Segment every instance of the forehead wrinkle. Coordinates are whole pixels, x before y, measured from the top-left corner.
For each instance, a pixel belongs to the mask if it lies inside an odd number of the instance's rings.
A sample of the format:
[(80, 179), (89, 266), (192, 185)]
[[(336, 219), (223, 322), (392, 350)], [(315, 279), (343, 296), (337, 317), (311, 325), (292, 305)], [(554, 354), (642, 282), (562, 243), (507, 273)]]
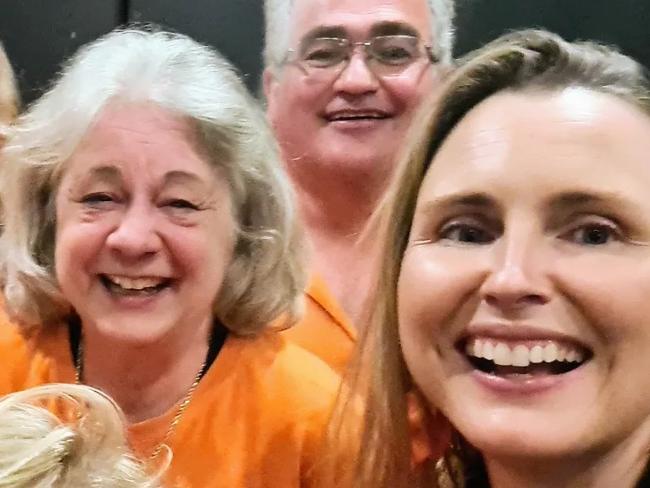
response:
[(427, 42), (431, 42), (430, 26), (431, 22), (431, 13), (427, 4), (424, 0), (407, 1), (387, 0), (379, 0), (359, 2), (352, 0), (339, 1), (333, 0), (305, 0), (300, 2), (294, 2), (292, 9), (293, 13), (290, 24), (289, 41), (295, 43), (304, 38), (304, 31), (310, 32), (313, 28), (309, 28), (319, 21), (321, 26), (335, 26), (344, 27), (347, 37), (354, 41), (365, 40), (370, 34), (370, 29), (374, 26), (387, 21), (409, 26)]

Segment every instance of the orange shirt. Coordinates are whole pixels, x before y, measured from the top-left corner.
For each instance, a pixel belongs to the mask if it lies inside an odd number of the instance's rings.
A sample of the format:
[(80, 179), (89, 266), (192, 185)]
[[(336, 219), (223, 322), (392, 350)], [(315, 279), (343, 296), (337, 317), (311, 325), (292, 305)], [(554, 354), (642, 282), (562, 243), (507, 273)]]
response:
[(282, 333), (292, 342), (311, 352), (323, 360), (333, 369), (340, 374), (345, 370), (355, 346), (357, 336), (354, 328), (345, 314), (327, 288), (326, 284), (319, 276), (314, 276), (307, 291), (305, 313), (302, 319), (290, 329)]
[[(338, 376), (318, 358), (285, 340), (280, 334), (269, 333), (252, 339), (229, 336), (216, 359), (201, 381), (189, 405), (168, 444), (174, 452), (173, 460), (165, 478), (166, 486), (177, 488), (283, 488), (312, 486), (309, 480), (309, 470), (319, 459), (319, 444), (337, 388)], [(45, 328), (26, 340), (12, 325), (0, 319), (0, 389), (0, 394), (50, 382), (74, 382), (74, 370), (66, 326)], [(150, 453), (164, 437), (176, 409), (172, 408), (166, 415), (129, 426), (129, 437), (136, 453)]]

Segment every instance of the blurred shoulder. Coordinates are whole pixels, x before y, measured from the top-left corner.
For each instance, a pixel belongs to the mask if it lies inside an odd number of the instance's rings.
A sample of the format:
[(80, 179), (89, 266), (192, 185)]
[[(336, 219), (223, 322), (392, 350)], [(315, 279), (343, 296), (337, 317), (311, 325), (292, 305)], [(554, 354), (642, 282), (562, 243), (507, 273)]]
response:
[(269, 403), (311, 405), (315, 407), (330, 406), (339, 389), (341, 378), (330, 366), (317, 356), (289, 340), (280, 333), (268, 332), (251, 339), (235, 339), (239, 342), (238, 347), (245, 351), (247, 368), (255, 381), (266, 390), (265, 395)]

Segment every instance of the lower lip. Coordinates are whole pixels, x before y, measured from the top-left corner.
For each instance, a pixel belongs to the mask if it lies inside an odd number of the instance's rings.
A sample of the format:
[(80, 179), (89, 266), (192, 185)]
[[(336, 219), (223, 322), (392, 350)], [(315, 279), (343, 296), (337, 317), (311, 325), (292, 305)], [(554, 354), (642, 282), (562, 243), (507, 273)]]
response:
[(544, 375), (525, 377), (518, 378), (514, 376), (498, 376), (486, 373), (479, 370), (473, 369), (471, 374), (474, 380), (484, 388), (498, 394), (521, 395), (542, 394), (565, 386), (568, 384), (578, 380), (583, 374), (585, 367), (589, 365), (589, 361), (579, 367), (567, 373), (555, 375)]

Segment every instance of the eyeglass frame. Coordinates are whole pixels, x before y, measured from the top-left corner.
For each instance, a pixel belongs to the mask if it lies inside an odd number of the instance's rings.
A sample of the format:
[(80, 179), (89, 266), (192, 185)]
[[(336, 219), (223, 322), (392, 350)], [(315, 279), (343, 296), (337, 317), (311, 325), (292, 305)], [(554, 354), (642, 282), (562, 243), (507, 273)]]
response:
[[(426, 44), (417, 36), (406, 34), (390, 34), (388, 35), (380, 35), (374, 36), (364, 41), (351, 42), (347, 37), (317, 37), (310, 39), (312, 41), (320, 39), (335, 40), (347, 44), (348, 54), (341, 68), (341, 72), (345, 69), (350, 62), (354, 53), (358, 47), (362, 47), (364, 54), (364, 61), (369, 70), (376, 76), (380, 76), (375, 73), (367, 60), (378, 59), (367, 51), (375, 39), (390, 37), (406, 37), (415, 39), (422, 47), (419, 51), (421, 56), (426, 58), (433, 65), (440, 63), (440, 58), (434, 53), (433, 46)], [(335, 68), (341, 61), (330, 66), (316, 67), (317, 66), (304, 67), (305, 60), (300, 59), (298, 53), (301, 50), (294, 48), (289, 48), (281, 64), (295, 64), (304, 72), (308, 75), (310, 69), (315, 70), (326, 70)], [(394, 65), (404, 67), (411, 66), (417, 59), (403, 65)], [(291, 60), (292, 54), (298, 55), (297, 57)], [(304, 43), (303, 39), (300, 44)]]

